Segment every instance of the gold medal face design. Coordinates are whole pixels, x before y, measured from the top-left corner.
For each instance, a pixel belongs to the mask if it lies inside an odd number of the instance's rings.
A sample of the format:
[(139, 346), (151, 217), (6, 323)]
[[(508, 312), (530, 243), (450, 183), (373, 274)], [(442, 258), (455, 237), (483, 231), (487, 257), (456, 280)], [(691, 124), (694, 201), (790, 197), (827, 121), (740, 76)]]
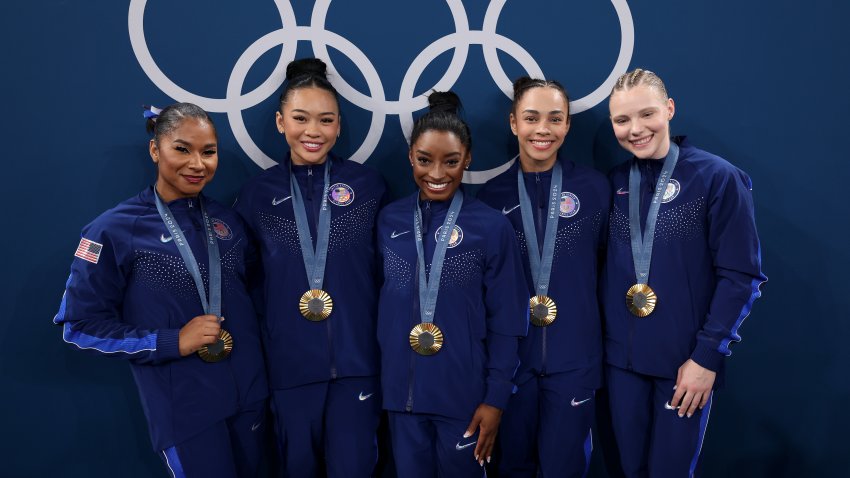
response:
[(215, 343), (207, 345), (198, 350), (197, 353), (203, 361), (212, 363), (220, 361), (228, 357), (233, 349), (233, 337), (225, 330), (220, 328), (219, 336)]
[(432, 355), (438, 352), (442, 347), (444, 339), (443, 333), (437, 326), (432, 323), (421, 323), (413, 327), (409, 335), (409, 342), (414, 351), (422, 355)]
[(557, 314), (557, 307), (554, 300), (545, 295), (538, 295), (531, 298), (529, 302), (530, 312), (530, 320), (533, 325), (543, 327), (550, 325), (555, 321)]
[(657, 297), (653, 290), (646, 284), (635, 284), (626, 292), (626, 304), (630, 312), (637, 317), (646, 317), (652, 313), (657, 303)]
[(321, 321), (326, 319), (331, 313), (333, 309), (333, 303), (329, 294), (321, 289), (311, 289), (303, 294), (299, 301), (299, 310), (304, 317), (311, 321)]

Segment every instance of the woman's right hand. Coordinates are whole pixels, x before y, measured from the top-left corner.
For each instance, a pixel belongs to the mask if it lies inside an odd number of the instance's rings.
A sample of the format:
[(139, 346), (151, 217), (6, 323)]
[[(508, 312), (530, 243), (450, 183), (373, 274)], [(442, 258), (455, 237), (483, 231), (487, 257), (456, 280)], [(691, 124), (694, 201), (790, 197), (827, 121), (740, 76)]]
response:
[(221, 327), (219, 318), (214, 315), (207, 314), (195, 317), (179, 330), (179, 351), (181, 356), (185, 357), (197, 351), (206, 345), (214, 343), (218, 338)]

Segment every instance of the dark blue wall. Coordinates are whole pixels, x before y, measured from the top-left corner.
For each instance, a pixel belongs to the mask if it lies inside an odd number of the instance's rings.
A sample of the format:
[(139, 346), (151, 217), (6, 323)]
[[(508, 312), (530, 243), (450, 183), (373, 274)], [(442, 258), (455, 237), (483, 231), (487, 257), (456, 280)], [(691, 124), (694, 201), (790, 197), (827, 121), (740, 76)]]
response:
[[(253, 41), (278, 29), (307, 38), (311, 33), (281, 20), (275, 2), (153, 1), (135, 19), (130, 10), (144, 1), (6, 1), (0, 21), (3, 57), (0, 126), (5, 162), (2, 185), (8, 208), (0, 294), (0, 399), (3, 429), (0, 435), (0, 476), (164, 476), (163, 468), (151, 451), (141, 409), (126, 363), (70, 351), (51, 320), (57, 308), (81, 227), (102, 211), (153, 182), (140, 104), (164, 105), (189, 97), (164, 92), (161, 81), (153, 81), (131, 45), (130, 31), (143, 31), (150, 54), (164, 74), (190, 94), (225, 99), (233, 67)], [(689, 135), (693, 143), (729, 159), (752, 176), (766, 274), (771, 278), (741, 332), (744, 338), (731, 357), (727, 389), (717, 395), (703, 452), (707, 476), (842, 476), (850, 464), (845, 433), (850, 424), (845, 405), (850, 401), (847, 298), (848, 214), (843, 200), (850, 178), (847, 155), (850, 71), (846, 27), (850, 6), (835, 1), (657, 1), (628, 3), (634, 30), (634, 47), (626, 66), (652, 68), (664, 78), (677, 105), (673, 133)], [(486, 2), (463, 2), (471, 33), (450, 40), (454, 46), (473, 41), (454, 89), (462, 95), (475, 139), (474, 170), (494, 169), (517, 154), (506, 120), (509, 101), (489, 73), (481, 45), (501, 42), (511, 51), (497, 53), (507, 77), (514, 78), (530, 65), (512, 57), (525, 51), (548, 77), (562, 80), (576, 99), (588, 96), (611, 75), (621, 47), (621, 27), (614, 6), (626, 1), (511, 1), (504, 5), (494, 35), (483, 37)], [(312, 33), (331, 42), (330, 56), (343, 79), (368, 98), (370, 69), (380, 78), (384, 91), (373, 91), (371, 105), (349, 93), (343, 101), (343, 133), (335, 151), (347, 157), (362, 148), (374, 111), (392, 110), (409, 66), (431, 43), (456, 30), (446, 1), (407, 2), (382, 0), (331, 3), (325, 27), (330, 33)], [(208, 192), (222, 201), (231, 201), (243, 181), (260, 170), (255, 161), (262, 156), (279, 157), (285, 148), (272, 124), (276, 94), (241, 104), (237, 94), (213, 108), (220, 135), (220, 169)], [(565, 147), (571, 159), (605, 170), (625, 158), (613, 140), (605, 101), (577, 114)], [(383, 172), (396, 195), (411, 190), (403, 131), (396, 109), (365, 148), (373, 150), (366, 163)], [(275, 45), (248, 69), (243, 93), (255, 89), (271, 75), (283, 50)], [(422, 95), (448, 70), (453, 51), (449, 49), (426, 67), (413, 92)], [(245, 153), (245, 137), (237, 141), (229, 122), (240, 116), (261, 153)], [(311, 25), (313, 2), (292, 2), (297, 26)], [(298, 41), (297, 56), (313, 55), (313, 43)], [(346, 56), (356, 49), (369, 60), (368, 64)]]

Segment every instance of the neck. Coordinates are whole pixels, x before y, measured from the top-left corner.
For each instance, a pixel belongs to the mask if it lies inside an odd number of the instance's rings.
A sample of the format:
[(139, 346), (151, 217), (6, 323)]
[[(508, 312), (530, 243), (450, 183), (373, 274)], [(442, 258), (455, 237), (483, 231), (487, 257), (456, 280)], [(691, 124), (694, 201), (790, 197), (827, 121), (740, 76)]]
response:
[(553, 154), (550, 158), (540, 161), (525, 157), (520, 153), (520, 164), (522, 171), (527, 173), (536, 172), (543, 172), (551, 170), (557, 160), (557, 155)]
[(668, 154), (670, 149), (670, 141), (672, 141), (668, 138), (663, 144), (661, 149), (659, 150), (658, 155), (651, 158), (651, 159), (658, 160), (664, 160)]
[(307, 162), (302, 159), (295, 156), (291, 156), (291, 161), (293, 165), (302, 166), (318, 166), (323, 164), (327, 161), (328, 157), (327, 155), (316, 162)]
[(182, 195), (178, 193), (173, 191), (163, 190), (158, 181), (155, 185), (156, 192), (163, 201), (163, 202), (168, 203), (178, 199), (184, 198), (195, 197), (190, 195)]

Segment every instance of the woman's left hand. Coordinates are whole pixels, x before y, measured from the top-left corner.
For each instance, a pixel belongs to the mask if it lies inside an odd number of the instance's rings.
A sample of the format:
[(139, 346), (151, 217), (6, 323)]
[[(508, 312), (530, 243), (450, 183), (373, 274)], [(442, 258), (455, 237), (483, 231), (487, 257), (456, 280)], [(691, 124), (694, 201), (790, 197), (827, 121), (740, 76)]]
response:
[(689, 418), (694, 414), (697, 408), (702, 409), (707, 403), (710, 398), (716, 376), (716, 372), (712, 371), (701, 366), (691, 359), (689, 359), (678, 369), (678, 375), (674, 394), (670, 403), (671, 407), (677, 408), (679, 417), (687, 416)]
[(478, 427), (479, 431), (478, 439), (474, 453), (475, 458), (482, 467), (485, 461), (490, 462), (492, 451), (493, 450), (502, 414), (502, 410), (498, 408), (482, 403), (477, 408), (464, 436), (466, 438), (473, 435)]

